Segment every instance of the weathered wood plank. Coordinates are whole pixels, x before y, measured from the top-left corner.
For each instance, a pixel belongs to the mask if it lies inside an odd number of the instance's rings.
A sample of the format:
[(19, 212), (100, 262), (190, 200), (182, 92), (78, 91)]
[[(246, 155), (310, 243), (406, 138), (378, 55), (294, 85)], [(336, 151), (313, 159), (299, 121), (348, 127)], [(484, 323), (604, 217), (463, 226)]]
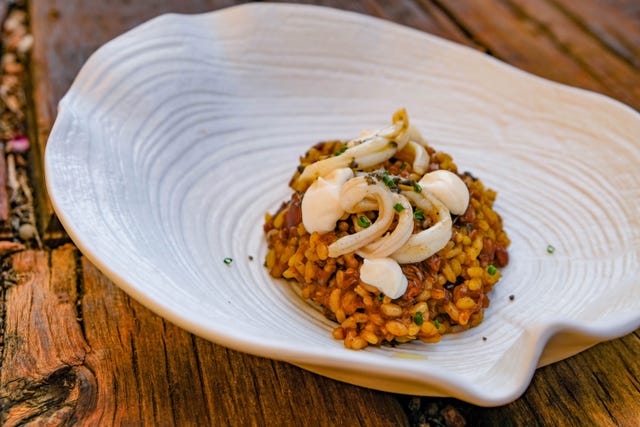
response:
[(86, 368), (95, 375), (95, 389), (88, 394), (95, 397), (85, 407), (86, 418), (80, 421), (99, 425), (107, 423), (123, 424), (220, 425), (301, 425), (312, 420), (315, 425), (405, 425), (407, 421), (399, 404), (391, 395), (336, 382), (310, 373), (288, 364), (239, 353), (200, 339), (165, 321), (129, 298), (83, 257), (82, 264), (84, 287), (82, 310), (86, 340), (91, 349), (86, 356)]
[[(632, 19), (636, 22), (640, 23), (640, 3), (636, 0), (599, 0), (598, 3), (609, 6), (612, 9), (608, 9), (608, 11), (615, 10), (626, 17)], [(603, 19), (603, 16), (598, 16), (598, 19)]]
[(499, 0), (473, 0), (462, 2), (445, 2), (438, 0), (432, 0), (445, 12), (479, 44), (483, 46), (487, 52), (508, 63), (537, 75), (559, 82), (603, 93), (610, 93), (604, 83), (594, 78), (594, 75), (584, 68), (583, 64), (567, 54), (567, 49), (560, 44), (545, 27), (514, 9), (510, 2)]
[(76, 296), (75, 249), (67, 245), (52, 252), (38, 251), (22, 251), (10, 257), (3, 272), (3, 287), (5, 306), (3, 335), (2, 368), (0, 372), (0, 423), (6, 427), (36, 420), (64, 423), (73, 417), (73, 408), (80, 394), (78, 378), (84, 374), (80, 372), (88, 348), (76, 318)]
[(320, 377), (290, 365), (235, 352), (198, 338), (165, 321), (130, 299), (85, 259), (81, 260), (83, 286), (81, 299), (77, 293), (76, 249), (69, 245), (49, 253), (45, 251), (24, 251), (12, 256), (3, 281), (6, 304), (3, 333), (4, 343), (0, 376), (0, 421), (3, 425), (80, 423), (84, 425), (126, 424), (177, 425), (300, 425), (311, 419), (319, 425), (406, 425), (407, 421), (399, 404), (391, 395), (351, 386)]
[[(86, 365), (95, 376), (95, 389), (89, 393), (93, 397), (86, 412), (86, 418), (81, 422), (93, 425), (111, 424), (116, 425), (166, 422), (173, 419), (166, 375), (150, 375), (148, 369), (156, 369), (161, 372), (165, 369), (164, 352), (158, 350), (162, 348), (162, 335), (157, 326), (161, 319), (149, 319), (149, 315), (140, 317), (135, 315), (128, 297), (117, 289), (83, 258), (82, 264), (83, 294), (81, 302), (85, 336), (91, 348), (86, 358)], [(153, 341), (157, 346), (155, 351), (150, 353), (146, 347), (147, 341)], [(141, 327), (149, 322), (156, 322), (156, 328)], [(159, 409), (153, 405), (162, 405)]]
[[(260, 425), (303, 425), (308, 424), (331, 425), (407, 425), (407, 420), (398, 402), (389, 394), (348, 385), (317, 376), (292, 365), (244, 355), (239, 358), (237, 353), (197, 338), (196, 345), (202, 368), (203, 382), (208, 393), (207, 404), (215, 420), (219, 422), (224, 415)], [(393, 405), (389, 404), (388, 398), (393, 398)], [(234, 399), (224, 398), (233, 395)]]
[[(550, 0), (551, 3), (561, 10), (570, 19), (592, 36), (605, 47), (633, 66), (636, 70), (640, 69), (640, 47), (637, 42), (640, 38), (640, 4), (636, 1), (628, 1), (619, 3), (628, 3), (626, 6), (627, 10), (620, 5), (613, 5), (608, 0), (592, 1), (578, 3), (568, 0)], [(630, 10), (632, 5), (635, 5), (635, 14)]]
[[(608, 45), (594, 32), (588, 30), (585, 22), (566, 8), (559, 5), (537, 0), (508, 0), (511, 9), (524, 20), (538, 27), (544, 36), (550, 39), (565, 55), (581, 65), (585, 72), (593, 77), (593, 80), (600, 82), (606, 89), (604, 93), (640, 109), (640, 73), (637, 66), (632, 63), (640, 59), (640, 56), (634, 55), (634, 47), (629, 47), (622, 56), (608, 46), (618, 46), (618, 51), (622, 51), (622, 43)], [(627, 20), (621, 18), (619, 25), (627, 31), (635, 30), (640, 38), (640, 27), (636, 28)], [(590, 10), (595, 14), (593, 10), (597, 2), (590, 1), (581, 3), (580, 10)], [(603, 36), (608, 33), (600, 32)]]

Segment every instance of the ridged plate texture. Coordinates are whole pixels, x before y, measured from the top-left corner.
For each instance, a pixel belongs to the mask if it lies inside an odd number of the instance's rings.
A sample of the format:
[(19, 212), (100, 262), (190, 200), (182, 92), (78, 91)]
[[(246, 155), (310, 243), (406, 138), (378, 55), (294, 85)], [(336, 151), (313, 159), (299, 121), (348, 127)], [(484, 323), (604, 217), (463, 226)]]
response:
[[(626, 334), (640, 327), (640, 116), (631, 109), (605, 97), (541, 80), (472, 50), (405, 27), (361, 15), (308, 6), (252, 4), (201, 15), (163, 15), (105, 44), (88, 60), (62, 102), (46, 150), (46, 178), (52, 201), (61, 221), (82, 252), (127, 293), (161, 315), (192, 332), (230, 348), (295, 364), (330, 377), (379, 390), (425, 395), (453, 396), (481, 405), (501, 405), (523, 394), (537, 367), (565, 358), (601, 341)], [(495, 290), (483, 323), (478, 328), (446, 337), (436, 345), (420, 343), (352, 351), (330, 337), (334, 325), (299, 297), (291, 285), (270, 278), (262, 265), (266, 250), (262, 229), (264, 212), (276, 209), (290, 194), (287, 184), (301, 154), (318, 140), (356, 137), (360, 130), (384, 126), (398, 107), (406, 107), (410, 117), (435, 148), (451, 154), (461, 170), (470, 171), (499, 193), (496, 205), (512, 240), (510, 263)]]

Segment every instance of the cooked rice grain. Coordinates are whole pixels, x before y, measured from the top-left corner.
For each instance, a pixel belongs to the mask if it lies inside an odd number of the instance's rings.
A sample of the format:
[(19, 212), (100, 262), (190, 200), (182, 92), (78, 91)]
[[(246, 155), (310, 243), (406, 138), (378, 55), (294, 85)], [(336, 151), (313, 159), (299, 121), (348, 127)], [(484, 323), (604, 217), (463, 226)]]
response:
[[(353, 230), (352, 218), (339, 221), (335, 231), (323, 234), (307, 233), (301, 221), (300, 203), (302, 195), (294, 192), (274, 215), (267, 214), (264, 227), (269, 249), (264, 263), (273, 277), (294, 280), (301, 286), (302, 296), (322, 306), (325, 316), (340, 324), (331, 332), (334, 339), (342, 340), (347, 348), (358, 350), (370, 345), (402, 343), (418, 339), (427, 343), (439, 342), (443, 334), (462, 331), (482, 323), (485, 308), (489, 306), (488, 294), (501, 277), (500, 271), (488, 266), (503, 267), (509, 262), (507, 248), (510, 242), (504, 230), (501, 217), (492, 207), (497, 193), (484, 187), (481, 181), (468, 173), (459, 175), (468, 187), (470, 195), (469, 207), (465, 213), (454, 218), (452, 238), (442, 250), (420, 263), (401, 265), (409, 284), (405, 294), (393, 300), (373, 287), (360, 281), (359, 270), (362, 260), (352, 253), (335, 258), (328, 258), (328, 246), (345, 233)], [(341, 140), (316, 144), (301, 159), (299, 170), (316, 161), (332, 155), (344, 144)], [(457, 167), (446, 153), (436, 152), (429, 147), (430, 162), (429, 171), (444, 169), (457, 173)], [(390, 173), (406, 177), (412, 177), (411, 165), (393, 157), (383, 165)], [(423, 314), (416, 324), (416, 312)]]

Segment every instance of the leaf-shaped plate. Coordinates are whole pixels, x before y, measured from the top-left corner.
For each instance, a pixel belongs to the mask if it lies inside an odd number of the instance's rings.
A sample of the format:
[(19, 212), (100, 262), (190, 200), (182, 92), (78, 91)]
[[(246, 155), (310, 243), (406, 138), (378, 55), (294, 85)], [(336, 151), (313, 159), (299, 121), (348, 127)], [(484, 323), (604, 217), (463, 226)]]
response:
[[(59, 218), (82, 252), (127, 293), (170, 321), (209, 340), (238, 350), (292, 363), (327, 376), (376, 389), (423, 395), (453, 396), (481, 405), (501, 405), (517, 398), (527, 387), (536, 367), (565, 358), (598, 342), (623, 335), (640, 327), (640, 116), (631, 109), (606, 97), (552, 83), (525, 73), (475, 51), (405, 27), (369, 17), (318, 7), (253, 3), (202, 15), (163, 15), (105, 44), (89, 59), (63, 100), (47, 145), (45, 166), (48, 189)], [(262, 265), (266, 250), (262, 229), (264, 212), (274, 210), (289, 194), (287, 183), (301, 153), (318, 140), (353, 137), (362, 129), (384, 126), (395, 109), (402, 106), (434, 147), (451, 154), (461, 170), (468, 170), (498, 192), (497, 206), (512, 240), (510, 264), (491, 296), (492, 302), (480, 327), (447, 337), (435, 345), (420, 343), (352, 351), (330, 337), (333, 324), (300, 298), (289, 284), (271, 279)], [(553, 254), (546, 253), (548, 243), (556, 247)]]

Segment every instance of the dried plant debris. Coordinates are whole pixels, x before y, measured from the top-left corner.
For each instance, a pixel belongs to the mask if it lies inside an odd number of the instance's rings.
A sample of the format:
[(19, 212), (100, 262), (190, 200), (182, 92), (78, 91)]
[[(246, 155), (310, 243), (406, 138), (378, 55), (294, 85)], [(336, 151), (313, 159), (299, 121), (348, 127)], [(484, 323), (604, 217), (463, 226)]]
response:
[(27, 12), (23, 2), (16, 2), (9, 5), (5, 19), (2, 23), (0, 67), (0, 148), (4, 157), (0, 162), (0, 181), (4, 181), (0, 194), (0, 240), (20, 241), (29, 246), (42, 246), (36, 225), (33, 196), (29, 181), (29, 159), (28, 154), (31, 147), (26, 126), (26, 111), (27, 107), (25, 87), (29, 54), (33, 43), (33, 36), (29, 33)]

